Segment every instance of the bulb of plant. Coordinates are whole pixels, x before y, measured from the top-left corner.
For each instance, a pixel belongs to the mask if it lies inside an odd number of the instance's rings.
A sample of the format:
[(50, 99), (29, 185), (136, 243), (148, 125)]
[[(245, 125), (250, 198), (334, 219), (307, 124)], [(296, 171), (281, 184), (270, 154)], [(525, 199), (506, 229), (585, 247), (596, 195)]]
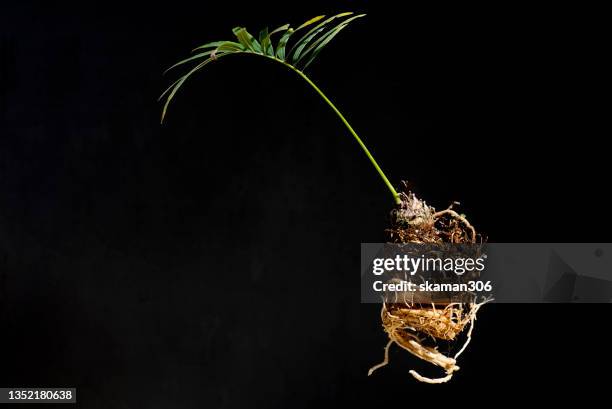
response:
[[(391, 225), (387, 232), (389, 241), (397, 243), (476, 243), (477, 234), (466, 218), (450, 208), (437, 212), (407, 189), (407, 184), (403, 183), (403, 191), (398, 193), (362, 140), (341, 112), (314, 82), (304, 72), (317, 58), (323, 49), (348, 25), (366, 15), (345, 12), (328, 17), (323, 15), (312, 18), (295, 28), (286, 24), (270, 31), (265, 27), (256, 38), (243, 27), (236, 27), (232, 30), (236, 39), (229, 41), (213, 41), (192, 49), (192, 55), (171, 66), (166, 72), (191, 65), (190, 69), (170, 85), (161, 95), (159, 99), (164, 101), (161, 118), (162, 123), (166, 116), (170, 103), (178, 91), (192, 75), (207, 65), (230, 55), (257, 56), (271, 60), (294, 72), (316, 91), (342, 122), (366, 155), (391, 194), (396, 206), (391, 213)], [(430, 383), (440, 383), (448, 381), (459, 368), (456, 364), (456, 358), (462, 353), (470, 339), (476, 313), (481, 304), (470, 302), (461, 304), (454, 303), (443, 306), (399, 303), (395, 304), (384, 303), (381, 314), (383, 327), (389, 338), (383, 363), (374, 366), (369, 373), (387, 364), (389, 347), (396, 344), (416, 356), (444, 369), (445, 376), (438, 378), (427, 378), (412, 370), (409, 372), (418, 380)], [(422, 342), (424, 335), (435, 340), (454, 341), (458, 335), (470, 323), (470, 327), (464, 345), (454, 357), (448, 357), (439, 352), (435, 346), (426, 345)]]

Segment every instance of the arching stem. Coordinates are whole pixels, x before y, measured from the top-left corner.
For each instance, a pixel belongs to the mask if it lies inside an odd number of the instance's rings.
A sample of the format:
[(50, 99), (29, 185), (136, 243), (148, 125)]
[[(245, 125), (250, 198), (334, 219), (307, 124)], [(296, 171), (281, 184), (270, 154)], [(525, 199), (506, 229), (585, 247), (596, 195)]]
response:
[(283, 64), (295, 72), (307, 82), (323, 99), (332, 109), (341, 120), (360, 146), (392, 194), (396, 204), (400, 204), (401, 202), (399, 195), (382, 170), (366, 146), (347, 120), (334, 104), (329, 99), (304, 73), (293, 66), (283, 61), (267, 55), (266, 57)]

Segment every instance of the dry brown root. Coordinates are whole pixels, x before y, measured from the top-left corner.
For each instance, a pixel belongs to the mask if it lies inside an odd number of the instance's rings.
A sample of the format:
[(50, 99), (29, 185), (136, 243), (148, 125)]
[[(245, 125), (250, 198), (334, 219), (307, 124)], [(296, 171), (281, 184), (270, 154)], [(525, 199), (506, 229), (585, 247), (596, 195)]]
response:
[[(368, 375), (389, 363), (389, 347), (396, 344), (419, 358), (443, 369), (446, 375), (438, 378), (429, 378), (421, 375), (413, 369), (408, 372), (419, 381), (434, 384), (448, 382), (459, 368), (455, 362), (470, 342), (478, 309), (489, 300), (478, 303), (473, 298), (471, 302), (426, 305), (412, 302), (395, 303), (384, 303), (381, 312), (382, 325), (389, 338), (385, 350), (384, 361), (370, 368)], [(438, 212), (407, 190), (399, 194), (402, 201), (398, 208), (392, 212), (392, 225), (387, 231), (390, 241), (396, 243), (476, 243), (478, 239), (476, 231), (466, 218), (452, 209), (452, 205), (446, 209)], [(436, 341), (455, 341), (469, 323), (469, 327), (463, 345), (453, 357), (447, 356), (438, 351), (435, 345)], [(434, 342), (434, 346), (425, 345), (426, 339)]]
[[(451, 317), (461, 316), (461, 305), (450, 304), (441, 311), (434, 306), (430, 309), (414, 308), (402, 308), (401, 311), (408, 314), (409, 318), (396, 315), (397, 311), (391, 312), (387, 304), (383, 304), (381, 315), (383, 326), (389, 337), (389, 341), (385, 348), (384, 361), (370, 368), (368, 375), (370, 375), (376, 370), (388, 364), (389, 360), (389, 349), (394, 343), (414, 355), (444, 369), (446, 376), (438, 378), (432, 378), (424, 377), (414, 370), (408, 372), (419, 381), (436, 384), (447, 382), (460, 367), (456, 365), (456, 361), (470, 342), (478, 309), (488, 301), (486, 300), (480, 303), (469, 303), (469, 311), (458, 320)], [(433, 347), (425, 346), (419, 335), (426, 334), (434, 338), (453, 340), (468, 323), (470, 324), (464, 343), (457, 353), (452, 357), (446, 356)], [(444, 337), (436, 337), (423, 328), (432, 328), (432, 322), (440, 324), (445, 327), (454, 327), (458, 332), (443, 332)], [(414, 316), (420, 316), (420, 319), (414, 320)], [(434, 323), (434, 330), (438, 331)]]

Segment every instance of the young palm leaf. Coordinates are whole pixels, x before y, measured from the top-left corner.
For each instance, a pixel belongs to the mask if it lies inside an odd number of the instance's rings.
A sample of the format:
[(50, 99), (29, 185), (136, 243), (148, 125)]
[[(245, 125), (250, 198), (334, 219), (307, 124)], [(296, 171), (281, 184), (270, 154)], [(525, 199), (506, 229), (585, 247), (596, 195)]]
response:
[[(400, 202), (399, 196), (365, 145), (342, 114), (327, 97), (303, 72), (336, 35), (354, 21), (365, 16), (365, 14), (356, 15), (351, 12), (346, 12), (327, 17), (323, 15), (312, 18), (294, 29), (288, 24), (279, 27), (270, 32), (265, 28), (260, 31), (257, 39), (243, 27), (235, 27), (232, 31), (238, 41), (217, 41), (204, 44), (193, 49), (197, 54), (182, 60), (170, 67), (167, 71), (171, 70), (189, 63), (197, 63), (193, 68), (175, 82), (160, 96), (160, 100), (165, 98), (161, 119), (163, 123), (169, 105), (178, 90), (190, 76), (211, 62), (223, 56), (234, 54), (255, 55), (270, 59), (283, 65), (294, 71), (314, 88), (342, 121), (359, 144), (393, 195), (396, 203)], [(298, 38), (297, 33), (313, 25), (315, 25)], [(281, 35), (275, 47), (272, 35)], [(290, 41), (292, 45), (287, 53), (287, 47)]]

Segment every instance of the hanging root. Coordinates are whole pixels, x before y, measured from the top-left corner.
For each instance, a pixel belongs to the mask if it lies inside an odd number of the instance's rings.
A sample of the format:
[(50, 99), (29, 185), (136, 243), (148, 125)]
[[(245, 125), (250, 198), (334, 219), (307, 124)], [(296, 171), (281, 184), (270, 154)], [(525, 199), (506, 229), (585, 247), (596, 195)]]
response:
[(382, 362), (371, 367), (368, 372), (368, 376), (371, 376), (373, 372), (382, 367), (387, 365), (389, 362), (389, 349), (391, 345), (392, 345), (394, 341), (390, 340), (387, 344), (384, 349), (384, 358)]
[[(470, 342), (478, 310), (488, 299), (479, 303), (471, 297), (471, 302), (458, 302), (426, 305), (412, 302), (396, 303), (384, 303), (381, 312), (382, 325), (390, 340), (385, 347), (384, 361), (370, 368), (368, 375), (389, 363), (389, 349), (394, 343), (421, 359), (443, 369), (446, 375), (438, 378), (430, 378), (423, 376), (414, 370), (408, 372), (419, 381), (434, 384), (448, 382), (459, 368), (456, 363), (458, 358)], [(391, 227), (387, 231), (390, 241), (396, 243), (477, 243), (478, 237), (475, 229), (464, 216), (451, 209), (452, 205), (446, 209), (438, 212), (406, 189), (400, 194), (401, 204), (391, 213), (392, 219)], [(436, 341), (457, 341), (459, 335), (469, 323), (469, 328), (462, 346), (453, 357), (442, 354), (435, 345)], [(425, 340), (433, 341), (434, 346), (425, 345)]]

